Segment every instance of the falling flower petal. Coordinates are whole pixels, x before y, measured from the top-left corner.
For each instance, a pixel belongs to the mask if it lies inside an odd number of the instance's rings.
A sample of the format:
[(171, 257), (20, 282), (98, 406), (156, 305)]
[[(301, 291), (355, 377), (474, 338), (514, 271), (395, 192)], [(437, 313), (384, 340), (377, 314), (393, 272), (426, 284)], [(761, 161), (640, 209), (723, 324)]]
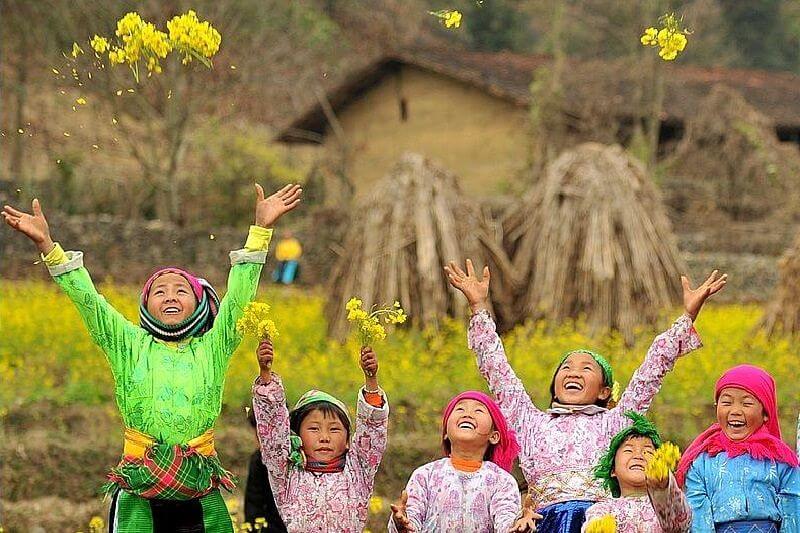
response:
[(52, 72), (57, 75), (61, 74), (60, 73), (56, 68), (51, 68)]
[(230, 69), (232, 70), (236, 70), (237, 67), (234, 65), (230, 65)]
[(71, 54), (73, 58), (76, 58), (79, 54), (83, 54), (84, 52), (82, 48), (75, 42), (74, 41)]
[(61, 164), (61, 159), (57, 159), (56, 162), (57, 164)]
[(111, 121), (113, 125), (114, 123), (114, 125), (118, 123), (117, 119), (113, 117), (112, 116), (112, 120)]
[(123, 90), (119, 89), (121, 90), (117, 90), (116, 93), (117, 96), (121, 96), (123, 92)]
[(63, 132), (64, 137), (70, 137), (70, 133), (65, 131), (64, 134)]
[(24, 134), (24, 130), (21, 128), (20, 128), (17, 130), (19, 134)]
[(215, 235), (214, 234), (210, 234), (209, 236), (210, 240), (214, 240), (215, 239)]
[(76, 104), (81, 105), (86, 105), (86, 99), (82, 97), (80, 97), (76, 99)]
[(92, 144), (92, 148), (97, 149), (99, 149), (99, 146), (96, 144)]
[(126, 90), (128, 91), (126, 92), (133, 93), (135, 92), (134, 89), (130, 88)]

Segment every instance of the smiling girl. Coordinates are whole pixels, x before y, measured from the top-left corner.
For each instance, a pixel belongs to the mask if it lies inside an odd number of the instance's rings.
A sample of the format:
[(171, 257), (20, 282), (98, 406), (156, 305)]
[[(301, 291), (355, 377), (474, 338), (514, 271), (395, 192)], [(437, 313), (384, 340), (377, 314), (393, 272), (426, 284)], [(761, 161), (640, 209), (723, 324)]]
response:
[(486, 394), (476, 391), (467, 391), (451, 399), (444, 412), (442, 422), (442, 442), (443, 458), (421, 466), (413, 472), (399, 502), (392, 505), (392, 516), (389, 522), (389, 531), (393, 533), (426, 532), (460, 532), (483, 533), (533, 530), (535, 514), (529, 509), (520, 517), (521, 500), (516, 481), (510, 473), (519, 450), (514, 432), (510, 429), (497, 404)]
[(110, 473), (106, 489), (112, 496), (109, 525), (111, 532), (145, 533), (149, 531), (193, 532), (202, 531), (228, 532), (234, 529), (219, 488), (233, 489), (232, 476), (221, 465), (215, 449), (214, 426), (221, 410), (225, 377), (230, 358), (242, 339), (235, 326), (246, 305), (255, 295), (275, 222), (299, 204), (302, 191), (298, 185), (288, 185), (266, 199), (262, 187), (256, 185), (255, 225), (251, 226), (244, 248), (230, 253), (231, 267), (226, 294), (221, 303), (210, 284), (183, 269), (172, 267), (158, 270), (146, 282), (141, 294), (138, 326), (125, 319), (97, 291), (83, 263), (83, 252), (63, 250), (52, 238), (38, 199), (33, 199), (32, 215), (6, 205), (2, 215), (7, 224), (29, 238), (37, 247), (54, 280), (74, 304), (93, 341), (104, 352), (113, 373), (116, 399), (125, 427), (122, 461)]
[(796, 454), (781, 439), (775, 383), (771, 375), (756, 366), (740, 365), (729, 370), (716, 382), (715, 392), (717, 421), (693, 441), (680, 461), (676, 475), (680, 484), (685, 483), (686, 494), (693, 510), (692, 532), (701, 533), (737, 533), (741, 532), (756, 533), (769, 532), (800, 533), (800, 471)]
[(655, 338), (641, 365), (633, 375), (617, 406), (608, 410), (614, 380), (611, 366), (602, 355), (583, 349), (571, 351), (564, 355), (556, 369), (550, 385), (551, 401), (547, 411), (538, 410), (508, 362), (503, 345), (488, 310), (490, 272), (486, 266), (481, 279), (476, 275), (471, 261), (467, 260), (465, 272), (452, 261), (445, 269), (451, 284), (465, 295), (472, 311), (468, 335), (469, 346), (476, 353), (478, 366), (520, 442), (520, 466), (529, 485), (529, 491), (544, 518), (538, 525), (539, 531), (578, 532), (583, 524), (586, 510), (592, 503), (608, 496), (603, 484), (594, 477), (593, 469), (615, 435), (631, 423), (624, 413), (629, 410), (639, 413), (647, 411), (665, 376), (679, 358), (702, 345), (693, 324), (707, 298), (724, 287), (728, 275), (717, 276), (717, 270), (697, 289), (690, 289), (688, 278), (682, 277), (684, 313), (668, 330)]
[(379, 387), (377, 378), (378, 362), (374, 351), (368, 347), (361, 348), (360, 364), (365, 376), (365, 386), (358, 391), (356, 421), (354, 431), (344, 403), (325, 392), (312, 390), (303, 395), (290, 413), (287, 408), (284, 389), (280, 377), (271, 370), (274, 357), (272, 342), (268, 338), (260, 343), (257, 351), (260, 373), (253, 386), (253, 406), (263, 461), (267, 468), (271, 487), (279, 510), (288, 531), (294, 533), (321, 532), (357, 533), (362, 531), (367, 518), (369, 500), (372, 493), (375, 477), (387, 444), (389, 410), (385, 394)]

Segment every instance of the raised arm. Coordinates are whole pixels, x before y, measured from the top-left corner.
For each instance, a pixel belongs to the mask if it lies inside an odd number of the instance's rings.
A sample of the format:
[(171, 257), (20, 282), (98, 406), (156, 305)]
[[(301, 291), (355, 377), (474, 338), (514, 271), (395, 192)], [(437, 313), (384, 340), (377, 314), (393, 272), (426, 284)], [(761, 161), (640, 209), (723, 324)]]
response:
[(146, 333), (140, 328), (129, 321), (106, 301), (97, 291), (88, 272), (83, 266), (83, 253), (78, 251), (64, 251), (58, 243), (53, 242), (47, 221), (37, 198), (32, 201), (32, 214), (26, 213), (7, 205), (3, 209), (2, 215), (6, 224), (30, 239), (41, 253), (44, 261), (52, 277), (74, 304), (92, 340), (105, 354), (116, 378), (124, 373), (125, 363), (133, 352), (133, 346), (141, 340)]
[(256, 184), (255, 224), (251, 226), (244, 248), (229, 253), (232, 267), (229, 274), (227, 291), (220, 303), (219, 311), (212, 328), (206, 335), (207, 341), (217, 348), (212, 352), (222, 359), (219, 363), (225, 365), (243, 338), (236, 328), (236, 323), (243, 314), (245, 306), (255, 297), (262, 268), (266, 260), (268, 247), (272, 236), (272, 228), (279, 218), (299, 205), (301, 200), (302, 190), (299, 185), (287, 185), (266, 199), (260, 185)]
[(453, 262), (444, 268), (451, 285), (463, 293), (473, 313), (470, 321), (468, 333), (468, 346), (476, 354), (479, 371), (486, 381), (509, 423), (521, 439), (534, 430), (533, 425), (540, 414), (527, 393), (521, 381), (516, 375), (507, 359), (502, 342), (496, 331), (496, 326), (488, 311), (488, 301), (490, 274), (488, 266), (484, 268), (481, 280), (477, 277), (470, 259), (466, 260), (466, 272)]
[(365, 376), (365, 386), (358, 392), (357, 408), (355, 429), (348, 454), (348, 461), (352, 460), (357, 465), (362, 477), (364, 494), (368, 496), (372, 491), (375, 477), (387, 445), (389, 408), (384, 391), (379, 387), (377, 379), (378, 368), (377, 357), (371, 347), (361, 347), (360, 364)]
[(727, 274), (717, 277), (718, 271), (714, 270), (704, 283), (696, 289), (691, 289), (689, 280), (686, 276), (681, 277), (683, 288), (684, 314), (676, 320), (668, 330), (657, 336), (651, 345), (643, 362), (633, 375), (616, 409), (620, 422), (626, 424), (623, 413), (629, 409), (643, 414), (648, 410), (666, 375), (673, 368), (677, 358), (699, 348), (702, 344), (693, 324), (707, 298), (721, 290), (727, 282)]
[(253, 386), (253, 406), (262, 460), (268, 471), (272, 490), (279, 508), (283, 505), (286, 494), (286, 489), (291, 466), (290, 461), (291, 454), (289, 413), (286, 404), (285, 392), (280, 378), (270, 371), (274, 355), (271, 340), (262, 340), (257, 350), (260, 373)]
[(647, 486), (649, 498), (663, 531), (673, 533), (682, 533), (689, 532), (692, 524), (692, 510), (685, 495), (678, 485), (672, 473), (669, 472), (666, 484), (651, 484), (649, 480)]

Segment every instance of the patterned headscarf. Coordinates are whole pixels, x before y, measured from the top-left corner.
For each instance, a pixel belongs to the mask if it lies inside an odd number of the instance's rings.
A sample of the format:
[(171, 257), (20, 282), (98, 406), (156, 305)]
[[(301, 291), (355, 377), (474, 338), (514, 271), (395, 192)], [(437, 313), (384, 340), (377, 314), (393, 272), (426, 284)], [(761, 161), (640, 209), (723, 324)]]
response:
[(633, 411), (627, 411), (624, 415), (633, 421), (633, 424), (622, 430), (613, 437), (607, 451), (601, 458), (594, 470), (594, 474), (597, 479), (603, 480), (604, 487), (611, 492), (614, 497), (619, 497), (621, 493), (619, 484), (617, 478), (612, 476), (615, 468), (615, 455), (619, 448), (629, 436), (637, 436), (646, 437), (650, 439), (657, 450), (662, 444), (662, 440), (655, 426), (647, 419), (643, 416)]
[[(302, 441), (299, 435), (292, 431), (290, 434), (290, 455), (289, 460), (290, 464), (297, 468), (320, 472), (324, 472), (341, 471), (344, 465), (344, 454), (340, 459), (334, 460), (333, 464), (325, 465), (321, 463), (317, 465), (313, 465), (308, 462), (302, 450)], [(312, 389), (307, 392), (300, 397), (292, 410), (292, 413), (310, 404), (322, 402), (330, 403), (339, 409), (344, 415), (351, 422), (347, 407), (344, 403), (335, 397), (323, 391)]]
[[(145, 282), (140, 299), (139, 314), (141, 327), (156, 338), (167, 341), (179, 341), (188, 337), (200, 335), (211, 329), (219, 307), (219, 299), (215, 291), (207, 280), (197, 277), (183, 269), (175, 267), (166, 267), (158, 270)], [(157, 278), (166, 273), (174, 273), (180, 275), (186, 279), (190, 286), (197, 302), (197, 306), (191, 315), (176, 325), (167, 325), (150, 314), (147, 309), (150, 289)]]
[(443, 414), (442, 425), (442, 437), (443, 451), (446, 456), (450, 456), (449, 444), (446, 437), (447, 421), (459, 400), (470, 399), (478, 401), (485, 405), (489, 411), (495, 429), (500, 435), (500, 440), (492, 449), (490, 460), (505, 470), (510, 472), (513, 467), (513, 463), (520, 451), (515, 432), (510, 428), (498, 405), (489, 395), (479, 391), (466, 391), (452, 398), (448, 404)]

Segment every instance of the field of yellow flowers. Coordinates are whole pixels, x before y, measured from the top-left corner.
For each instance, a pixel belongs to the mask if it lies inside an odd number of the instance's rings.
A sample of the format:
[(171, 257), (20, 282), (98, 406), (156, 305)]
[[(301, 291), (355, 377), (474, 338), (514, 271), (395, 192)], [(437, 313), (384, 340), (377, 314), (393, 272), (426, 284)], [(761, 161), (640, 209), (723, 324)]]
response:
[[(69, 300), (52, 284), (38, 281), (1, 281), (3, 304), (0, 308), (0, 416), (24, 421), (27, 412), (40, 405), (114, 413), (111, 375), (101, 352), (92, 344)], [(436, 453), (439, 415), (448, 398), (464, 389), (485, 387), (466, 344), (466, 319), (447, 321), (438, 331), (399, 329), (375, 347), (380, 363), (379, 380), (388, 395), (392, 411), (389, 449), (378, 477), (370, 527), (374, 529), (385, 523), (389, 500), (394, 499), (413, 468)], [(755, 329), (763, 309), (755, 305), (715, 305), (712, 300), (703, 311), (696, 325), (705, 347), (681, 359), (668, 377), (650, 413), (666, 437), (683, 447), (695, 435), (713, 421), (713, 383), (724, 369), (745, 361), (765, 367), (776, 376), (781, 406), (781, 421), (785, 439), (794, 445), (797, 415), (800, 410), (800, 380), (796, 379), (800, 357), (800, 348), (787, 339), (767, 339)], [(314, 291), (268, 287), (261, 290), (257, 300), (271, 304), (270, 316), (279, 330), (274, 368), (283, 378), (290, 403), (311, 387), (323, 388), (352, 405), (363, 378), (357, 362), (358, 348), (355, 338), (342, 345), (326, 338), (322, 295)], [(608, 356), (623, 387), (641, 360), (657, 330), (640, 330), (635, 345), (627, 348), (616, 334), (591, 339), (580, 321), (557, 326), (534, 322), (518, 327), (503, 337), (510, 361), (538, 405), (545, 406), (554, 365), (562, 352), (579, 347), (592, 348)], [(247, 442), (232, 455), (241, 455), (242, 466), (252, 443), (239, 413), (248, 400), (250, 386), (257, 373), (254, 339), (247, 338), (232, 359), (225, 390), (226, 416), (219, 422)], [(99, 290), (127, 317), (136, 321), (138, 288), (100, 283)], [(666, 328), (680, 310), (665, 310), (659, 328)], [(118, 444), (112, 439), (107, 455), (113, 459)], [(119, 423), (109, 415), (109, 426)]]

